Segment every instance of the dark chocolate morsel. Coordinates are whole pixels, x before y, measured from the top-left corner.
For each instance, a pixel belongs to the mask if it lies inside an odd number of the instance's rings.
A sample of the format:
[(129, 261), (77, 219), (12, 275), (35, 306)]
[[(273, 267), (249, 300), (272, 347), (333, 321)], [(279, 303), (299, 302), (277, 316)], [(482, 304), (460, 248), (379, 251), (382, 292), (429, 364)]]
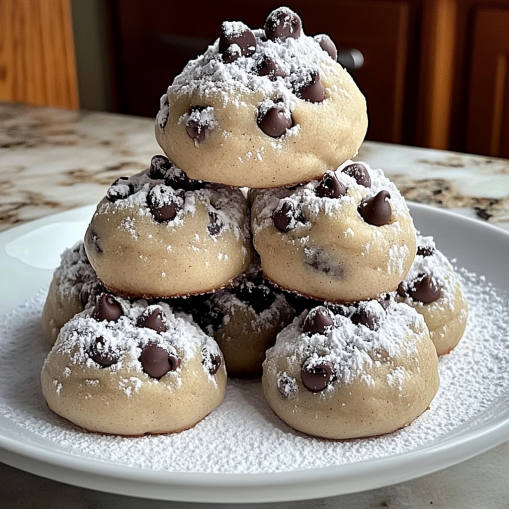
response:
[(162, 310), (157, 308), (145, 313), (140, 316), (137, 321), (137, 326), (147, 328), (154, 330), (159, 333), (167, 331), (167, 327), (163, 320), (164, 314)]
[(338, 57), (337, 49), (334, 43), (330, 37), (325, 34), (320, 35), (315, 37), (320, 46), (324, 51), (328, 53), (331, 58), (335, 61), (337, 61), (337, 55)]
[(369, 173), (366, 167), (359, 163), (354, 163), (345, 167), (342, 172), (355, 179), (358, 184), (363, 186), (367, 188), (371, 188), (371, 181)]
[(180, 364), (180, 360), (178, 357), (171, 355), (163, 348), (153, 343), (151, 343), (143, 348), (139, 359), (142, 365), (143, 371), (150, 376), (157, 379), (160, 378), (170, 371), (175, 371)]
[(224, 21), (221, 27), (221, 32), (219, 40), (219, 52), (224, 54), (227, 50), (231, 49), (231, 45), (237, 45), (240, 53), (239, 56), (251, 56), (256, 51), (256, 39), (253, 32), (245, 25), (240, 28), (238, 24), (234, 24)]
[(210, 375), (214, 375), (218, 372), (222, 362), (221, 356), (210, 353), (208, 359), (203, 359), (203, 364), (208, 368)]
[(399, 295), (404, 298), (406, 298), (408, 295), (407, 291), (406, 286), (402, 281), (398, 286), (397, 291), (398, 295)]
[(322, 83), (321, 84), (319, 73), (313, 69), (305, 79), (296, 86), (295, 90), (295, 94), (300, 98), (309, 102), (316, 103), (324, 101), (326, 97), (325, 93), (325, 89)]
[(267, 76), (274, 81), (278, 77), (285, 77), (285, 73), (279, 64), (272, 58), (267, 55), (263, 55), (261, 59), (257, 63), (255, 69), (256, 73), (260, 76)]
[(175, 189), (182, 189), (188, 191), (192, 191), (197, 190), (203, 188), (205, 184), (202, 181), (190, 179), (184, 171), (176, 168), (174, 168), (173, 171), (166, 175), (164, 184)]
[(333, 198), (337, 198), (346, 194), (347, 189), (337, 178), (333, 172), (326, 172), (316, 189), (316, 194), (321, 197)]
[(222, 54), (222, 59), (224, 63), (231, 63), (235, 61), (242, 56), (241, 48), (240, 48), (236, 45), (230, 45)]
[(392, 215), (392, 209), (388, 199), (390, 199), (390, 193), (384, 190), (382, 190), (375, 196), (362, 201), (359, 207), (359, 213), (367, 223), (376, 226), (382, 226), (390, 223)]
[(98, 364), (103, 367), (108, 367), (118, 362), (119, 358), (118, 354), (111, 349), (104, 346), (104, 337), (97, 337), (90, 347), (90, 357)]
[(280, 232), (285, 233), (291, 230), (296, 221), (299, 219), (300, 211), (296, 210), (295, 206), (292, 202), (288, 201), (282, 201), (274, 211), (273, 215), (273, 219), (274, 225)]
[(287, 130), (292, 127), (293, 123), (292, 116), (281, 106), (274, 106), (265, 112), (265, 114), (260, 114), (257, 121), (259, 128), (266, 134), (271, 137), (276, 138), (285, 134)]
[(330, 383), (333, 377), (333, 364), (329, 361), (323, 361), (312, 366), (307, 360), (301, 368), (301, 379), (304, 386), (311, 392), (319, 392), (325, 389)]
[(421, 256), (426, 257), (433, 255), (435, 251), (435, 248), (431, 246), (419, 246), (417, 249), (417, 255)]
[(372, 330), (376, 330), (378, 327), (380, 322), (380, 318), (376, 315), (370, 311), (364, 308), (359, 308), (352, 314), (351, 318), (352, 322), (356, 325), (363, 325)]
[(267, 38), (273, 41), (282, 42), (289, 38), (299, 38), (301, 34), (301, 28), (302, 26), (300, 17), (294, 12), (288, 8), (284, 7), (281, 7), (270, 13), (265, 23), (264, 27)]
[(129, 177), (121, 177), (114, 181), (111, 185), (107, 192), (107, 198), (112, 202), (119, 200), (128, 198), (132, 194), (134, 193), (134, 185), (130, 181)]
[(180, 192), (180, 194), (176, 195), (166, 186), (158, 185), (149, 192), (147, 196), (147, 204), (155, 220), (159, 222), (164, 222), (173, 220), (176, 216), (181, 207), (178, 202), (179, 197), (183, 201), (185, 197), (183, 192)]
[(249, 304), (254, 310), (258, 314), (269, 308), (275, 300), (275, 295), (273, 291), (267, 287), (242, 284), (233, 290), (238, 299)]
[(86, 235), (88, 240), (88, 243), (92, 245), (99, 255), (103, 255), (103, 250), (100, 244), (99, 236), (95, 231), (90, 228), (87, 231)]
[(186, 131), (189, 136), (198, 144), (204, 141), (206, 137), (209, 126), (207, 122), (203, 121), (199, 113), (206, 108), (202, 106), (197, 106), (191, 108), (189, 112), (189, 117), (186, 123)]
[(123, 314), (122, 306), (111, 294), (107, 293), (103, 293), (99, 298), (95, 306), (92, 316), (95, 320), (100, 321), (105, 320), (111, 322), (116, 322)]
[(414, 300), (421, 302), (425, 304), (433, 302), (437, 300), (441, 297), (441, 284), (430, 274), (420, 274), (418, 278), (413, 281), (409, 289), (409, 293)]
[(330, 326), (334, 325), (333, 317), (330, 311), (324, 306), (320, 306), (313, 309), (309, 312), (304, 321), (303, 326), (303, 333), (314, 334), (323, 333), (325, 329)]
[(208, 231), (211, 236), (215, 236), (219, 234), (223, 228), (223, 224), (219, 216), (214, 212), (210, 212), (208, 213), (209, 217), (209, 223), (207, 227)]
[(392, 301), (391, 294), (387, 293), (385, 294), (380, 296), (377, 300), (380, 304), (384, 310), (387, 310), (389, 307)]
[(168, 158), (162, 155), (157, 155), (152, 158), (149, 170), (149, 177), (155, 180), (159, 180), (164, 179), (167, 171), (171, 169), (172, 165)]
[(87, 291), (83, 289), (80, 290), (79, 296), (80, 302), (83, 308), (84, 309), (88, 302), (90, 297), (90, 293)]

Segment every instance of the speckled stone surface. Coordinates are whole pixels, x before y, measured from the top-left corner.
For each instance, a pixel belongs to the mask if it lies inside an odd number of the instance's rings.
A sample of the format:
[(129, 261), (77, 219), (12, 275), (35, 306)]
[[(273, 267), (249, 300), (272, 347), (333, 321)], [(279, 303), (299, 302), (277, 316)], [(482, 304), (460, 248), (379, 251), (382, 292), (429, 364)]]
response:
[[(108, 185), (118, 177), (131, 174), (147, 167), (152, 156), (161, 152), (155, 140), (152, 120), (125, 116), (30, 107), (0, 102), (0, 231), (57, 212), (96, 203), (102, 198)], [(509, 230), (509, 161), (440, 151), (366, 142), (361, 149), (358, 159), (380, 168), (398, 185), (407, 199), (451, 209), (464, 215), (495, 224)], [(506, 481), (509, 468), (509, 446), (507, 442), (494, 449), (453, 467), (415, 480), (363, 493), (302, 502), (251, 505), (235, 504), (229, 507), (326, 509), (341, 508), (419, 508), (464, 509), (470, 507), (495, 509), (508, 507), (509, 487)], [(7, 506), (22, 509), (35, 507), (100, 508), (176, 508), (221, 507), (217, 504), (211, 505), (151, 501), (107, 494), (61, 484), (0, 464), (0, 498)]]
[[(0, 102), (0, 230), (60, 211), (96, 203), (102, 198), (108, 185), (120, 176), (129, 175), (147, 167), (152, 156), (162, 152), (155, 140), (153, 123), (150, 119), (108, 114), (30, 107)], [(509, 230), (509, 161), (485, 157), (377, 143), (365, 142), (360, 151), (358, 158), (384, 170), (387, 176), (396, 183), (407, 199), (451, 209), (468, 216), (495, 223)]]

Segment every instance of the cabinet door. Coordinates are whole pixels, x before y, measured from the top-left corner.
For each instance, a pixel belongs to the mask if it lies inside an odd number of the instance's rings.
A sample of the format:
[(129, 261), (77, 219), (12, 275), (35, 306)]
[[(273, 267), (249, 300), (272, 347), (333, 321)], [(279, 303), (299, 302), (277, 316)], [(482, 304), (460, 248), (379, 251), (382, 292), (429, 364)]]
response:
[(509, 157), (509, 7), (495, 7), (476, 10), (473, 37), (473, 49), (470, 79), (466, 144), (465, 150), (469, 152), (499, 157)]
[[(357, 48), (364, 54), (365, 64), (353, 76), (367, 98), (370, 119), (368, 138), (373, 140), (400, 143), (414, 142), (417, 79), (418, 25), (417, 12), (419, 3), (413, 0), (289, 0), (285, 4), (300, 14), (306, 34), (328, 33), (340, 48)], [(241, 20), (253, 28), (262, 27), (268, 13), (282, 3), (277, 0), (260, 0), (253, 2), (194, 0), (191, 7), (184, 2), (161, 2), (154, 0), (116, 0), (114, 28), (117, 32), (120, 52), (120, 71), (117, 78), (122, 113), (155, 116), (159, 98), (187, 61), (203, 51), (217, 37), (223, 20)]]

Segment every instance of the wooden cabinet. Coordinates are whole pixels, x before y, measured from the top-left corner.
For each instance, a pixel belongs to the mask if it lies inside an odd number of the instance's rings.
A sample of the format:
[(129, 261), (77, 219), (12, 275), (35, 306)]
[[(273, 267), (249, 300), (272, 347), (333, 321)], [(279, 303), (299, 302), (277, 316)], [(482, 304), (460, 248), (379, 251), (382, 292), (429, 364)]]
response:
[[(509, 157), (509, 69), (506, 57), (509, 51), (509, 0), (290, 0), (283, 2), (300, 14), (306, 34), (328, 33), (339, 48), (356, 48), (364, 54), (364, 67), (354, 72), (354, 77), (367, 99), (370, 122), (367, 138), (371, 140), (407, 144)], [(154, 117), (158, 109), (158, 99), (188, 60), (203, 52), (218, 35), (222, 20), (241, 20), (253, 28), (262, 27), (268, 12), (280, 5), (280, 1), (194, 0), (191, 5), (183, 2), (150, 0), (110, 0), (111, 25), (115, 40), (117, 99), (120, 112)]]

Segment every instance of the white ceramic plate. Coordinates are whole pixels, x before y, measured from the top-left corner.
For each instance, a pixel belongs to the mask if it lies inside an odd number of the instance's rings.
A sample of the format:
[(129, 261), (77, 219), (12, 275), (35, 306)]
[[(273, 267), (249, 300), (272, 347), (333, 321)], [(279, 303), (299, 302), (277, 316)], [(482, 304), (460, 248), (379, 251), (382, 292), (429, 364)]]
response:
[[(411, 451), (386, 457), (329, 467), (268, 474), (210, 474), (154, 470), (131, 467), (72, 454), (63, 447), (55, 447), (52, 442), (17, 425), (4, 416), (0, 416), (0, 460), (23, 470), (71, 484), (114, 493), (150, 498), (196, 502), (271, 502), (332, 496), (381, 487), (427, 474), (463, 461), (509, 439), (509, 389), (502, 397), (457, 429)], [(41, 288), (49, 284), (53, 269), (59, 262), (59, 253), (82, 237), (94, 208), (86, 207), (36, 221), (0, 234), (0, 315), (17, 307)], [(509, 295), (509, 273), (507, 266), (509, 247), (509, 233), (481, 222), (425, 206), (413, 204), (411, 210), (417, 227), (427, 235), (433, 235), (437, 244), (446, 255), (456, 258), (458, 265), (478, 274), (484, 274), (500, 293)]]

